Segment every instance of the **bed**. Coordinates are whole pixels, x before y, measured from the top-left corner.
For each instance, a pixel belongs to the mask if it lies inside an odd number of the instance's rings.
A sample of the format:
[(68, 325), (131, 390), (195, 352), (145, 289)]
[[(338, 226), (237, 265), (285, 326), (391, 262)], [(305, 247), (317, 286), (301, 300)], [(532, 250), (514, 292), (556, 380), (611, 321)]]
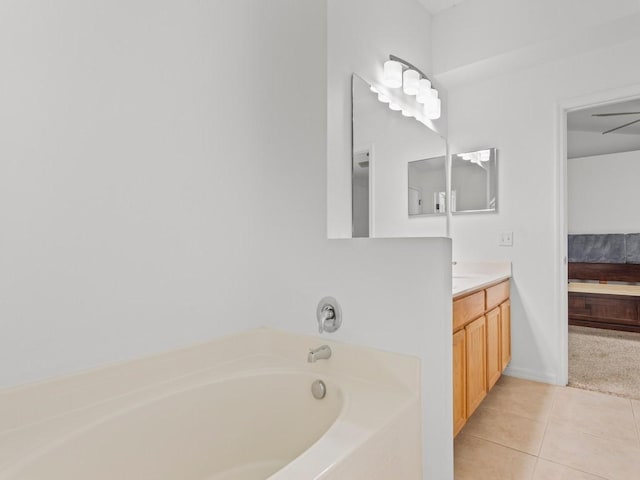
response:
[(625, 331), (640, 332), (640, 234), (600, 234), (598, 235), (569, 235), (569, 254), (568, 317), (570, 325), (575, 325)]

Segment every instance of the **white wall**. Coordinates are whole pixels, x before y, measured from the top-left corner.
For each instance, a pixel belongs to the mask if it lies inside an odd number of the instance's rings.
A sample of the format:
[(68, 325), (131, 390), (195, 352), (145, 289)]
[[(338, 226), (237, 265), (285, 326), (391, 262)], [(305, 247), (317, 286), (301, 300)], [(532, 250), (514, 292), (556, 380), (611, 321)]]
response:
[(629, 152), (571, 159), (568, 162), (567, 180), (568, 184), (568, 233), (573, 234), (614, 233), (640, 233), (639, 215), (640, 191), (638, 184), (640, 180), (640, 151)]
[(268, 325), (308, 334), (316, 333), (315, 309), (320, 297), (334, 294), (343, 305), (344, 326), (331, 338), (419, 356), (423, 364), (425, 478), (452, 479), (450, 241), (443, 239), (326, 241), (326, 15), (326, 3), (315, 0), (222, 0), (214, 2), (139, 0), (127, 2), (56, 1), (0, 2), (0, 87), (0, 159), (0, 322), (0, 386), (8, 386), (148, 354), (260, 325)]
[[(634, 60), (640, 47), (640, 40), (634, 40), (527, 69), (511, 71), (488, 80), (461, 86), (449, 91), (449, 138), (452, 151), (470, 151), (482, 146), (496, 147), (499, 151), (499, 214), (454, 216), (451, 225), (454, 260), (511, 260), (513, 264), (512, 300), (513, 338), (513, 359), (509, 373), (525, 377), (552, 382), (562, 378), (561, 339), (558, 333), (567, 320), (559, 314), (561, 284), (555, 282), (555, 276), (562, 263), (560, 232), (557, 228), (557, 218), (563, 199), (556, 198), (559, 104), (567, 100), (640, 83), (640, 63)], [(498, 247), (498, 232), (511, 229), (514, 233), (514, 248)], [(496, 12), (488, 10), (476, 19), (481, 23)]]
[(569, 131), (567, 135), (567, 154), (569, 159), (598, 155), (634, 151), (640, 149), (640, 135), (627, 134), (621, 133), (612, 133), (605, 135), (600, 132)]
[[(328, 238), (345, 238), (351, 236), (351, 131), (351, 74), (357, 73), (371, 84), (381, 85), (383, 65), (391, 53), (411, 62), (427, 74), (431, 72), (431, 17), (425, 8), (415, 0), (328, 0), (329, 13), (328, 54), (328, 116)], [(411, 235), (433, 235), (434, 223), (425, 220), (410, 223)], [(433, 123), (433, 127), (442, 134), (446, 134), (446, 92), (440, 88), (440, 94), (443, 99), (443, 116)], [(406, 174), (406, 165), (398, 164), (390, 179), (391, 188), (395, 188), (395, 180), (402, 175), (402, 168)], [(405, 224), (402, 231), (393, 230), (395, 235), (407, 235)], [(440, 225), (436, 219), (436, 229), (440, 232)]]

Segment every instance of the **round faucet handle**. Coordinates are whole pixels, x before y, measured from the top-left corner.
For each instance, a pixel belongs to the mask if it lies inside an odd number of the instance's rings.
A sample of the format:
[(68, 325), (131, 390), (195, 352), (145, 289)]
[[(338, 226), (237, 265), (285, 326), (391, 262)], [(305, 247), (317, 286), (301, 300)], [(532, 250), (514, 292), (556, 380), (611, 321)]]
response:
[(317, 317), (319, 333), (323, 333), (325, 331), (331, 333), (339, 329), (342, 323), (342, 315), (340, 306), (335, 298), (331, 297), (326, 297), (321, 299), (317, 307)]

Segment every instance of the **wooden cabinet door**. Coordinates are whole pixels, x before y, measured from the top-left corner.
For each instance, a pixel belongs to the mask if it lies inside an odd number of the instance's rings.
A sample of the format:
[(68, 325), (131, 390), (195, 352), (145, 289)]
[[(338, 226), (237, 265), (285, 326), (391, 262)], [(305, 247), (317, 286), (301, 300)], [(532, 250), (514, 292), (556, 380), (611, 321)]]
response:
[(500, 330), (501, 324), (501, 308), (496, 308), (487, 313), (486, 318), (487, 352), (487, 382), (489, 391), (493, 387), (501, 375), (502, 371), (501, 340)]
[(501, 340), (501, 370), (504, 371), (511, 359), (511, 332), (510, 309), (510, 301), (508, 300), (500, 305), (501, 333), (500, 332)]
[(466, 381), (467, 393), (467, 417), (471, 416), (475, 410), (486, 396), (487, 392), (486, 357), (486, 317), (482, 316), (465, 327), (466, 337), (466, 355), (467, 377)]
[(459, 432), (464, 425), (467, 419), (466, 388), (466, 331), (463, 329), (453, 335), (453, 419), (454, 437)]

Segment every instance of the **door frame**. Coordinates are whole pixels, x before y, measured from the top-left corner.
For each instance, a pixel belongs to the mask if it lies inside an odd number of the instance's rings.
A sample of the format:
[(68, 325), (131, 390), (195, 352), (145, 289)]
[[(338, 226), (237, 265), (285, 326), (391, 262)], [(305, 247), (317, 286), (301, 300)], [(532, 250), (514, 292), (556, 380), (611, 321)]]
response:
[(568, 270), (568, 204), (567, 167), (568, 163), (567, 152), (567, 114), (574, 111), (632, 100), (640, 99), (640, 85), (632, 85), (567, 99), (561, 100), (556, 104), (556, 168), (555, 172), (556, 194), (555, 202), (556, 206), (555, 218), (556, 228), (556, 277), (558, 332), (560, 359), (556, 376), (556, 383), (560, 385), (567, 385), (569, 361), (568, 354), (568, 294), (567, 290)]

